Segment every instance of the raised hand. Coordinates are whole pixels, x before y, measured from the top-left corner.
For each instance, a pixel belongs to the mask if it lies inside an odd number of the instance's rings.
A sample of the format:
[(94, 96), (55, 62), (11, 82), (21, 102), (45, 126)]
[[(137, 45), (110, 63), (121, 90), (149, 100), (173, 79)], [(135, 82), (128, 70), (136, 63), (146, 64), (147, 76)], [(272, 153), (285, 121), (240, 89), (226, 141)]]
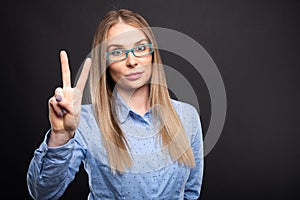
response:
[(64, 144), (70, 140), (73, 136), (75, 131), (78, 126), (80, 118), (81, 104), (83, 92), (88, 76), (91, 64), (91, 59), (89, 58), (86, 59), (81, 73), (77, 83), (75, 87), (71, 87), (71, 77), (68, 59), (66, 51), (61, 51), (60, 54), (61, 67), (62, 75), (63, 87), (59, 87), (55, 89), (55, 94), (49, 100), (49, 118), (52, 130), (48, 143), (49, 147), (59, 146)]

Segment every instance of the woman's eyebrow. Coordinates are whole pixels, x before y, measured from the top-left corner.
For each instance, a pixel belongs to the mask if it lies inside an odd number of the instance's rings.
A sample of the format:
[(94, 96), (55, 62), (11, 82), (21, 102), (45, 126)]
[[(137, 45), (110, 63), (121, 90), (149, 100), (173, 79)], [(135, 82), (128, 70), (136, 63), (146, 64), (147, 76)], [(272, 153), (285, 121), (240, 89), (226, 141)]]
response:
[[(108, 45), (107, 49), (109, 49), (109, 48), (114, 46), (115, 47), (123, 47), (123, 45), (119, 44), (112, 44)], [(144, 41), (147, 41), (148, 43), (148, 39), (144, 39), (146, 38), (142, 39), (134, 43), (136, 45)]]
[(148, 43), (148, 39), (142, 39), (138, 41), (135, 43), (135, 45), (140, 43), (144, 41), (147, 41)]

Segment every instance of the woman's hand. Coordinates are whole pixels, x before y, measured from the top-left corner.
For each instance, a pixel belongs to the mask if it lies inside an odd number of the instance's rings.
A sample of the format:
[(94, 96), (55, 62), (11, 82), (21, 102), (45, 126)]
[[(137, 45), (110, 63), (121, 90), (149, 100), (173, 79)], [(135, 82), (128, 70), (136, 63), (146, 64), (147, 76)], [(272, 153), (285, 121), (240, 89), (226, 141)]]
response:
[(83, 92), (88, 76), (91, 64), (91, 59), (89, 58), (86, 59), (81, 73), (77, 83), (75, 87), (71, 87), (71, 77), (67, 54), (65, 51), (61, 51), (60, 54), (61, 68), (62, 74), (63, 88), (59, 87), (55, 89), (55, 94), (49, 100), (49, 118), (52, 129), (48, 143), (48, 146), (51, 147), (60, 146), (66, 143), (74, 136), (74, 132), (78, 126), (80, 118), (81, 104)]

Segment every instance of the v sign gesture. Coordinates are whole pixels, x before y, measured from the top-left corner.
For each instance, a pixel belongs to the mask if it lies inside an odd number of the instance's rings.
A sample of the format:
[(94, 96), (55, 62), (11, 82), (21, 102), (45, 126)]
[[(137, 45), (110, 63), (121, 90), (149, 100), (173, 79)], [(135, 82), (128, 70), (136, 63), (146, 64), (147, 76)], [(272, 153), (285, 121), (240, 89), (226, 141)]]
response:
[(82, 96), (83, 92), (88, 76), (91, 64), (91, 59), (89, 58), (86, 59), (81, 73), (77, 83), (75, 87), (71, 87), (71, 77), (68, 59), (67, 53), (64, 51), (60, 51), (61, 70), (62, 74), (63, 88), (59, 87), (55, 89), (55, 94), (49, 100), (49, 118), (52, 129), (48, 143), (48, 147), (53, 147), (62, 145), (68, 142), (72, 138), (77, 127), (79, 123), (81, 107)]

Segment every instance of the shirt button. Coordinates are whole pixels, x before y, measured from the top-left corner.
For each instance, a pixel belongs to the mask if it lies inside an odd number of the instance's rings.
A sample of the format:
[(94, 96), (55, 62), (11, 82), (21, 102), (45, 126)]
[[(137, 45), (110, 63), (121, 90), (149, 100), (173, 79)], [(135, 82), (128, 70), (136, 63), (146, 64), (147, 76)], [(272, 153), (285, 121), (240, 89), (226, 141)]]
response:
[(157, 180), (157, 176), (155, 175), (152, 177), (154, 182), (155, 181)]

